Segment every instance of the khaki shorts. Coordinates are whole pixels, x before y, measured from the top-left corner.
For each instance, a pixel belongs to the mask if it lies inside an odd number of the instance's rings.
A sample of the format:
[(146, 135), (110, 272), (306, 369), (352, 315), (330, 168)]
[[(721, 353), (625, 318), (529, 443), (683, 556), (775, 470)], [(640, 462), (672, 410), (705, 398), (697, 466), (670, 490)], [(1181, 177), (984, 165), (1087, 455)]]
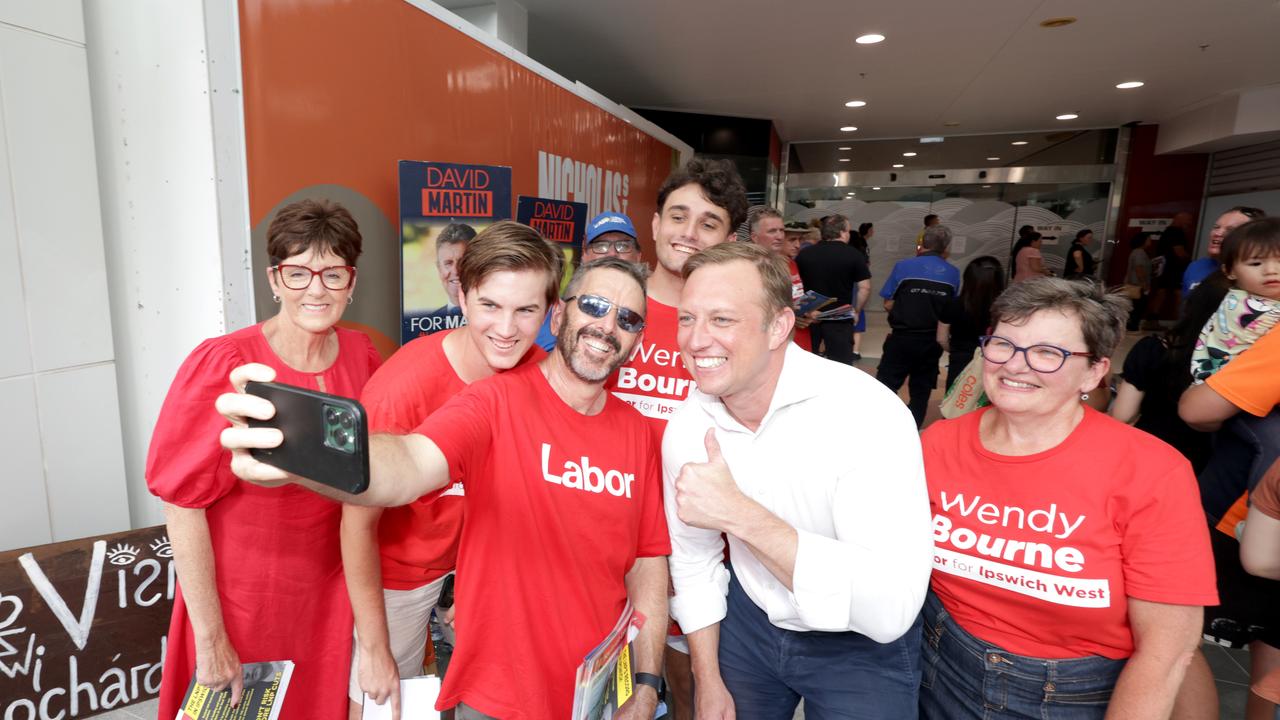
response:
[[(437, 606), (446, 575), (424, 586), (411, 590), (383, 590), (389, 640), (392, 654), (402, 678), (420, 676), (422, 671), (431, 613)], [(353, 643), (349, 689), (349, 698), (357, 704), (363, 704), (364, 694), (359, 685), (359, 666), (360, 656), (358, 632)], [(452, 628), (443, 627), (447, 641), (453, 642)]]

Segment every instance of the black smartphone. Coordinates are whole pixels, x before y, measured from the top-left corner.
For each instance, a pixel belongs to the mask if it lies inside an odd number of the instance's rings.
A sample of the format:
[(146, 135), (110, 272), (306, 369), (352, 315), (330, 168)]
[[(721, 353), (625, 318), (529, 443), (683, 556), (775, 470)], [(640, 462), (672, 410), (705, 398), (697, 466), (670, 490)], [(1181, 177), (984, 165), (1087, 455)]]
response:
[(286, 384), (249, 382), (245, 391), (271, 401), (277, 412), (270, 420), (249, 420), (250, 427), (272, 427), (281, 430), (283, 437), (282, 445), (269, 449), (252, 449), (251, 454), (264, 463), (351, 494), (363, 493), (369, 485), (368, 437), (367, 420), (363, 407), (355, 400)]

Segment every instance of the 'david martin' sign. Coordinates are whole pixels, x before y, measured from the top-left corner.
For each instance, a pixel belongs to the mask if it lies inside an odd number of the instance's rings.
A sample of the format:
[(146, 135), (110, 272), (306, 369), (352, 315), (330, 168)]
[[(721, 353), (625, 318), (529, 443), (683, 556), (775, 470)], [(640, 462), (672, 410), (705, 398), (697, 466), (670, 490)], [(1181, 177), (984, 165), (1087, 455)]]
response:
[(538, 231), (547, 240), (576, 246), (583, 240), (587, 220), (588, 206), (584, 203), (525, 196), (519, 196), (516, 217), (518, 222), (528, 225)]

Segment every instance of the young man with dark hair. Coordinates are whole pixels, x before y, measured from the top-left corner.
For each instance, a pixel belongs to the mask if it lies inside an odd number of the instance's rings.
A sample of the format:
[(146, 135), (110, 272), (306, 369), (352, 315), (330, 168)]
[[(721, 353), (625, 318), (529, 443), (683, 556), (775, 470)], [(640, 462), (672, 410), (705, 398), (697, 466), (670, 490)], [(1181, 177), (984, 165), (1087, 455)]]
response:
[[(664, 182), (657, 195), (657, 208), (651, 226), (658, 261), (648, 282), (645, 335), (632, 352), (627, 363), (621, 368), (611, 389), (614, 395), (632, 405), (648, 418), (655, 444), (659, 448), (668, 417), (687, 398), (692, 382), (677, 346), (677, 306), (684, 283), (681, 273), (686, 261), (703, 249), (733, 240), (738, 226), (746, 219), (748, 206), (744, 187), (735, 167), (728, 161), (696, 158), (672, 173)], [(686, 643), (674, 626), (665, 657), (675, 720), (691, 719), (692, 683)]]

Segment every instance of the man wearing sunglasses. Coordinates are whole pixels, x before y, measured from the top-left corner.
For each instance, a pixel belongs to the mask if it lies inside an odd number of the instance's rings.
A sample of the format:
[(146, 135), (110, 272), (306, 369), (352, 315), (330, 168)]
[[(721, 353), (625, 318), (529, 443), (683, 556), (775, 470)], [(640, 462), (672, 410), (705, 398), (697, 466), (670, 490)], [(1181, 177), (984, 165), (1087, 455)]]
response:
[(679, 306), (679, 345), (698, 385), (669, 421), (663, 444), (665, 503), (672, 544), (673, 613), (689, 636), (700, 720), (739, 718), (789, 720), (803, 697), (808, 715), (847, 718), (915, 718), (917, 686), (920, 680), (918, 614), (925, 596), (932, 562), (930, 516), (920, 442), (911, 415), (894, 394), (864, 372), (803, 350), (789, 341), (794, 322), (789, 271), (781, 259), (752, 244), (731, 243), (704, 250), (684, 265), (685, 284)]
[[(552, 323), (558, 335), (557, 350), (536, 364), (528, 363), (467, 387), (408, 434), (375, 434), (369, 441), (371, 480), (368, 491), (355, 497), (258, 462), (247, 449), (279, 445), (278, 431), (244, 427), (247, 417), (269, 417), (275, 410), (263, 399), (237, 392), (219, 397), (218, 408), (235, 425), (222, 435), (223, 446), (233, 451), (232, 470), (244, 480), (269, 485), (291, 482), (344, 502), (373, 506), (398, 506), (463, 481), (468, 497), (458, 556), (456, 648), (437, 706), (457, 708), (456, 718), (564, 718), (572, 711), (575, 671), (582, 658), (610, 632), (628, 600), (649, 620), (634, 641), (635, 695), (614, 718), (649, 720), (654, 715), (667, 611), (667, 558), (670, 547), (662, 505), (657, 446), (641, 415), (606, 391), (603, 381), (628, 358), (644, 327), (645, 269), (613, 257), (582, 265), (566, 289), (567, 302), (556, 302)], [(231, 379), (238, 390), (249, 380), (271, 381), (271, 369), (253, 364), (235, 369)]]

